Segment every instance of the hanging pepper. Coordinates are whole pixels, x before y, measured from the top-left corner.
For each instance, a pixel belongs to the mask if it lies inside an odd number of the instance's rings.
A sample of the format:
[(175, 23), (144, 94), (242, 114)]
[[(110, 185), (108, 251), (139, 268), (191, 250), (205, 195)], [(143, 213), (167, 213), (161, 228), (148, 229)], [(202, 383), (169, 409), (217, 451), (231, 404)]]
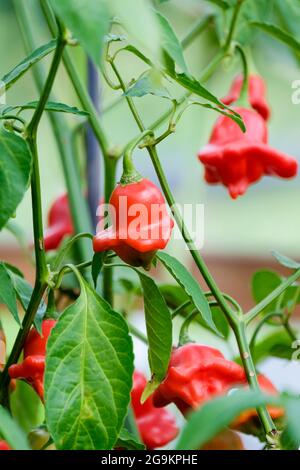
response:
[(297, 172), (297, 160), (282, 152), (276, 150), (268, 145), (268, 130), (265, 121), (256, 111), (249, 109), (237, 107), (235, 110), (242, 116), (247, 130), (244, 134), (237, 124), (228, 117), (222, 116), (216, 121), (212, 133), (209, 143), (199, 152), (198, 157), (205, 167), (205, 180), (210, 184), (214, 184), (221, 183), (228, 188), (230, 195), (234, 199), (245, 193), (249, 185), (254, 183), (261, 179), (264, 175), (269, 175), (278, 176), (282, 178), (290, 178), (295, 176)]
[(6, 441), (2, 440), (0, 440), (0, 451), (3, 450), (12, 450), (10, 446), (8, 445)]
[(145, 376), (139, 372), (135, 371), (133, 379), (134, 379), (133, 388), (131, 394), (132, 405), (137, 425), (142, 441), (148, 449), (155, 449), (166, 445), (176, 437), (179, 431), (176, 425), (175, 419), (168, 410), (155, 408), (150, 396), (142, 405), (140, 401), (143, 391), (147, 383)]
[(55, 200), (50, 209), (48, 216), (48, 226), (45, 231), (44, 238), (44, 245), (46, 251), (53, 250), (57, 248), (64, 237), (68, 235), (72, 235), (74, 232), (72, 220), (69, 205), (68, 197), (67, 193), (64, 193)]
[(168, 214), (165, 202), (162, 194), (155, 184), (144, 178), (140, 177), (126, 185), (121, 181), (114, 190), (112, 194), (109, 202), (113, 211), (111, 214), (112, 224), (109, 228), (99, 231), (94, 238), (93, 243), (94, 251), (99, 252), (106, 251), (111, 249), (125, 262), (133, 266), (142, 266), (146, 269), (150, 268), (151, 262), (157, 250), (164, 249), (170, 239), (171, 233), (174, 223)]
[(13, 365), (9, 367), (9, 374), (11, 378), (22, 379), (29, 383), (39, 395), (43, 402), (44, 396), (44, 373), (45, 365), (46, 345), (52, 329), (56, 325), (56, 320), (49, 319), (42, 322), (42, 337), (35, 328), (31, 328), (24, 345), (24, 358), (22, 363)]
[[(268, 121), (270, 117), (270, 108), (267, 102), (266, 97), (266, 86), (264, 81), (262, 77), (258, 75), (249, 75), (249, 86), (248, 90), (249, 94), (249, 101), (252, 107), (262, 116), (265, 121)], [(234, 80), (232, 84), (231, 88), (227, 96), (222, 99), (222, 102), (227, 105), (229, 105), (235, 102), (239, 99), (242, 88), (244, 78), (242, 74), (239, 74)]]
[[(247, 379), (243, 368), (234, 362), (225, 359), (221, 352), (213, 348), (192, 343), (194, 344), (187, 344), (179, 348), (173, 350), (167, 375), (153, 395), (153, 400), (154, 406), (161, 407), (173, 402), (183, 414), (187, 414), (189, 411), (197, 409), (204, 403), (218, 396), (225, 395), (229, 390), (238, 386), (243, 386), (247, 385)], [(263, 376), (259, 376), (259, 382), (263, 391), (277, 393), (270, 381)], [(250, 410), (245, 416), (241, 415), (236, 421), (236, 425), (240, 424), (254, 414), (256, 415), (256, 410)], [(278, 408), (268, 407), (270, 413), (272, 417), (276, 418), (283, 415), (283, 410)]]

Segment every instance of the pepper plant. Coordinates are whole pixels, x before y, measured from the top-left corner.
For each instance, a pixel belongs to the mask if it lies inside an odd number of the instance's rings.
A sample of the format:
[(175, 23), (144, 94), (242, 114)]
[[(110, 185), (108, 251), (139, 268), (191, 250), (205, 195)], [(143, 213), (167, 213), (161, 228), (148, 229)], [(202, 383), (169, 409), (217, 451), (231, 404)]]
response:
[[(266, 448), (297, 449), (300, 441), (299, 398), (288, 394), (280, 394), (268, 378), (258, 372), (257, 364), (262, 358), (274, 354), (275, 345), (285, 346), (285, 357), (290, 355), (298, 335), (289, 322), (299, 301), (300, 264), (278, 253), (274, 254), (278, 262), (291, 270), (290, 277), (283, 278), (271, 271), (260, 271), (253, 277), (253, 289), (256, 305), (248, 312), (231, 296), (221, 291), (188, 230), (170, 187), (160, 144), (175, 132), (180, 134), (180, 120), (189, 106), (200, 106), (216, 113), (217, 120), (208, 144), (198, 154), (205, 171), (203, 183), (225, 185), (233, 199), (244, 194), (249, 186), (267, 175), (288, 179), (297, 174), (297, 159), (267, 145), (270, 113), (264, 80), (254, 68), (251, 53), (258, 31), (284, 43), (297, 57), (300, 46), (294, 35), (292, 17), (300, 12), (297, 0), (290, 0), (285, 7), (277, 0), (246, 0), (194, 1), (202, 5), (201, 13), (181, 41), (169, 18), (172, 1), (116, 0), (13, 0), (14, 12), (27, 53), (24, 59), (2, 77), (3, 89), (13, 91), (14, 84), (31, 71), (38, 93), (36, 100), (18, 105), (3, 104), (0, 109), (1, 207), (0, 228), (13, 230), (11, 220), (26, 191), (31, 190), (35, 268), (35, 282), (33, 288), (17, 268), (3, 261), (0, 265), (0, 300), (10, 311), (19, 328), (10, 351), (6, 354), (5, 330), (0, 329), (0, 449), (48, 449), (70, 450), (153, 449), (166, 446), (171, 449), (242, 448), (236, 430), (258, 436)], [(38, 163), (44, 157), (39, 151), (40, 123), (48, 112), (61, 160), (67, 191), (54, 202), (49, 212), (47, 228), (43, 227), (42, 208), (43, 190)], [(81, 136), (82, 124), (71, 130), (65, 113), (83, 116), (101, 151), (103, 175), (96, 182), (102, 200), (89, 197), (97, 176), (91, 165), (84, 176), (75, 154), (74, 140)], [(83, 72), (79, 72), (72, 53), (74, 47), (89, 59), (89, 69), (96, 67), (103, 82), (118, 94), (116, 100), (100, 117)], [(219, 47), (199, 77), (194, 76), (185, 56), (184, 50), (207, 28)], [(109, 139), (103, 125), (107, 112), (124, 101), (128, 104), (128, 118), (136, 122), (136, 133), (120, 145), (117, 123), (114, 130), (114, 142)], [(207, 345), (193, 343), (188, 330), (194, 322), (225, 341), (231, 329), (239, 352), (238, 357), (225, 358), (221, 352)], [(186, 267), (168, 252), (168, 244), (176, 223), (195, 267), (207, 285), (205, 292)], [(206, 82), (231, 61), (237, 61), (240, 72), (226, 98), (218, 97)], [(78, 99), (79, 107), (54, 100), (59, 68), (64, 69)], [(149, 374), (147, 378), (134, 368), (133, 336), (138, 338), (148, 346)], [(150, 125), (136, 103), (147, 95), (156, 103), (169, 102), (168, 111), (164, 106)], [(138, 172), (135, 153), (138, 148), (148, 155), (158, 178), (160, 187)], [(146, 336), (130, 322), (131, 298), (143, 298)], [(116, 306), (117, 273), (120, 267), (132, 272), (137, 280), (123, 279), (125, 309)], [(119, 59), (127, 54), (131, 56), (144, 71), (128, 83)], [(34, 15), (39, 15), (49, 42), (38, 46), (35, 39)], [(185, 416), (186, 422), (180, 430), (172, 412), (164, 408), (172, 402)], [(168, 272), (175, 282), (171, 285), (159, 284), (155, 277), (159, 268)], [(257, 338), (265, 323), (274, 329), (264, 346)], [(16, 405), (15, 394), (30, 411), (24, 421)], [(179, 340), (172, 333), (172, 321), (181, 321)], [(123, 168), (120, 182), (115, 178), (118, 167)], [(51, 62), (47, 71), (43, 61), (51, 55)], [(27, 382), (38, 395), (23, 386), (21, 380)]]

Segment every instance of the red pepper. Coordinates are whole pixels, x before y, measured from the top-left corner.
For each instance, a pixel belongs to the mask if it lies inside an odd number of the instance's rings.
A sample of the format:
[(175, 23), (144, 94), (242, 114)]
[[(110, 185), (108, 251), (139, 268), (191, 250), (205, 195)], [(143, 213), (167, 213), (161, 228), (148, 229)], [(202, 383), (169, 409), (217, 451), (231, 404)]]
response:
[[(265, 98), (266, 94), (266, 86), (264, 81), (262, 77), (258, 75), (249, 75), (249, 100), (252, 107), (267, 121), (270, 117), (270, 108)], [(235, 78), (233, 82), (230, 90), (227, 96), (222, 99), (222, 102), (227, 105), (229, 105), (235, 102), (239, 99), (244, 79), (242, 73)]]
[(175, 418), (170, 414), (168, 410), (155, 408), (150, 396), (142, 405), (140, 401), (143, 391), (147, 383), (147, 379), (140, 372), (134, 371), (134, 383), (131, 395), (132, 405), (136, 420), (137, 425), (141, 438), (147, 449), (153, 449), (165, 446), (177, 436), (179, 429), (177, 428)]
[(147, 270), (150, 266), (153, 258), (157, 250), (164, 249), (169, 240), (174, 223), (168, 214), (163, 196), (157, 186), (147, 179), (143, 178), (141, 180), (128, 184), (118, 184), (111, 196), (110, 203), (115, 212), (112, 216), (112, 226), (104, 230), (100, 230), (93, 239), (94, 252), (100, 252), (112, 249), (123, 261), (133, 266), (142, 266)]
[(203, 403), (216, 396), (227, 393), (234, 385), (242, 383), (245, 377), (243, 368), (235, 363), (225, 359), (221, 352), (208, 346), (199, 345), (192, 343), (173, 350), (167, 375), (165, 379), (153, 395), (153, 404), (158, 407), (165, 406), (171, 402), (175, 403), (184, 415), (192, 409), (196, 409)]
[(49, 319), (42, 322), (42, 337), (35, 328), (31, 328), (24, 345), (24, 359), (22, 363), (13, 365), (9, 367), (9, 374), (11, 378), (22, 379), (29, 383), (35, 390), (43, 402), (44, 396), (44, 373), (45, 365), (46, 345), (52, 329), (56, 325), (56, 320)]
[(12, 450), (9, 445), (8, 445), (6, 441), (2, 440), (0, 440), (0, 451), (3, 450)]
[[(153, 404), (158, 407), (165, 406), (171, 402), (175, 403), (182, 413), (186, 414), (190, 411), (198, 408), (204, 403), (215, 397), (227, 394), (230, 389), (239, 386), (245, 386), (247, 382), (246, 376), (243, 368), (234, 362), (225, 359), (221, 352), (213, 348), (192, 343), (173, 350), (167, 375), (165, 379), (153, 395)], [(266, 377), (260, 375), (259, 380), (262, 390), (272, 394), (276, 394), (277, 390)], [(240, 416), (235, 423), (237, 426), (242, 424), (256, 414), (256, 410), (250, 410)], [(274, 419), (283, 415), (283, 409), (272, 407), (268, 407), (270, 414)]]
[(68, 235), (72, 235), (74, 232), (72, 220), (69, 205), (68, 197), (67, 193), (64, 193), (55, 200), (50, 209), (48, 217), (48, 227), (45, 231), (44, 238), (45, 251), (52, 250), (57, 248), (64, 237)]
[(284, 153), (271, 148), (268, 144), (268, 131), (266, 123), (263, 119), (256, 111), (249, 109), (236, 107), (235, 109), (242, 117), (245, 123), (247, 131), (243, 133), (237, 124), (228, 117), (222, 116), (219, 118), (214, 126), (209, 143), (199, 152), (198, 157), (205, 167), (205, 178), (208, 183), (212, 184), (221, 183), (228, 188), (230, 194), (233, 199), (245, 193), (249, 185), (254, 183), (261, 179), (264, 175), (274, 175), (284, 178), (290, 178), (296, 175), (298, 165), (297, 160)]

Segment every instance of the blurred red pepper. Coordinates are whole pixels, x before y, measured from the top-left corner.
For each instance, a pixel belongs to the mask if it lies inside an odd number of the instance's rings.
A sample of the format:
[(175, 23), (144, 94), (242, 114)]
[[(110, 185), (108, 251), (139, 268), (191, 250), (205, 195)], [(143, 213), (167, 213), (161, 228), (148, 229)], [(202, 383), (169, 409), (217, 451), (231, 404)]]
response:
[[(265, 97), (266, 95), (266, 86), (264, 81), (262, 77), (258, 75), (249, 75), (249, 101), (252, 107), (262, 116), (265, 121), (269, 120), (270, 116), (270, 108)], [(244, 79), (242, 73), (235, 78), (233, 82), (230, 90), (227, 96), (222, 99), (222, 102), (227, 105), (229, 105), (235, 102), (239, 99)]]
[[(179, 409), (184, 414), (196, 409), (204, 403), (218, 396), (224, 395), (231, 389), (238, 386), (245, 386), (247, 382), (246, 376), (243, 368), (236, 363), (225, 359), (221, 352), (213, 348), (192, 343), (194, 344), (187, 344), (179, 348), (173, 350), (167, 375), (153, 395), (153, 402), (154, 406), (161, 407), (173, 402)], [(268, 379), (261, 375), (258, 378), (263, 391), (273, 394), (278, 392)], [(244, 413), (236, 420), (235, 425), (237, 426), (242, 424), (253, 416), (256, 416), (256, 410), (250, 410)], [(270, 414), (274, 419), (283, 415), (283, 410), (280, 408), (268, 407)]]
[(68, 194), (64, 193), (57, 198), (52, 205), (49, 212), (48, 217), (48, 226), (45, 231), (44, 238), (44, 245), (46, 251), (53, 250), (57, 248), (64, 237), (68, 235), (73, 235), (74, 231), (69, 205)]
[(205, 179), (210, 184), (221, 183), (228, 188), (230, 194), (233, 199), (245, 193), (249, 185), (255, 183), (265, 175), (274, 175), (284, 178), (290, 178), (296, 175), (298, 164), (296, 159), (274, 149), (268, 145), (268, 130), (265, 121), (256, 111), (249, 109), (236, 107), (235, 110), (242, 116), (247, 130), (244, 134), (237, 124), (228, 117), (222, 115), (215, 123), (209, 143), (199, 152), (198, 157), (205, 167)]
[(151, 262), (157, 250), (164, 249), (170, 239), (171, 233), (174, 223), (168, 214), (163, 196), (157, 186), (147, 179), (143, 178), (138, 181), (128, 184), (118, 184), (111, 196), (110, 200), (110, 204), (116, 213), (111, 214), (112, 220), (112, 226), (104, 230), (100, 230), (94, 238), (93, 244), (95, 252), (100, 252), (112, 249), (125, 262), (133, 266), (142, 266), (146, 269), (150, 268)]
[(9, 445), (8, 445), (6, 441), (2, 440), (0, 440), (0, 451), (3, 450), (12, 450)]
[(35, 328), (31, 328), (24, 345), (24, 358), (22, 363), (13, 365), (9, 367), (9, 374), (11, 378), (22, 379), (29, 383), (39, 395), (43, 402), (44, 396), (44, 373), (45, 365), (46, 345), (52, 329), (56, 325), (56, 320), (49, 319), (42, 322), (42, 337)]
[(226, 429), (221, 432), (210, 441), (203, 446), (200, 450), (211, 451), (216, 450), (220, 451), (227, 450), (245, 450), (242, 440), (238, 434), (230, 429)]
[(132, 405), (137, 425), (142, 441), (149, 450), (165, 446), (177, 436), (179, 429), (177, 428), (175, 419), (168, 410), (155, 408), (150, 397), (142, 404), (140, 402), (143, 391), (147, 383), (147, 379), (140, 372), (134, 371), (134, 382), (131, 394)]

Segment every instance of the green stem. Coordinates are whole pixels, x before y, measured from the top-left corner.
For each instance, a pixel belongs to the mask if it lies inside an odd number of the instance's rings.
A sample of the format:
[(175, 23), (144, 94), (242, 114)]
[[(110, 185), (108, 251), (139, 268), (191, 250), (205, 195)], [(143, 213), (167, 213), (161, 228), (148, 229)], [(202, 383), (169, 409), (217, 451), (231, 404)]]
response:
[(139, 330), (133, 325), (128, 323), (129, 330), (131, 334), (132, 334), (141, 341), (145, 344), (148, 345), (148, 340), (146, 336)]
[(282, 319), (284, 315), (282, 313), (278, 312), (270, 312), (259, 322), (255, 329), (249, 344), (250, 350), (252, 351), (254, 347), (256, 339), (261, 329), (267, 321), (271, 318), (280, 318)]
[(172, 315), (172, 319), (173, 319), (181, 313), (185, 308), (191, 304), (191, 302), (192, 301), (188, 300), (184, 302), (175, 309), (173, 310)]
[(248, 324), (259, 315), (262, 310), (266, 307), (275, 299), (279, 296), (291, 285), (300, 277), (300, 269), (299, 269), (288, 278), (284, 281), (278, 287), (259, 303), (253, 308), (245, 314), (245, 320), (246, 324)]
[[(104, 161), (105, 195), (105, 202), (108, 202), (115, 185), (116, 160), (110, 156), (109, 145), (105, 134), (99, 121), (99, 116), (89, 95), (85, 87), (81, 81), (76, 68), (73, 63), (67, 51), (63, 55), (63, 61), (67, 72), (82, 106), (89, 114), (89, 123), (100, 146)], [(103, 297), (110, 303), (112, 303), (113, 299), (112, 289), (113, 275), (111, 271), (104, 269), (103, 272)], [(41, 5), (49, 28), (53, 35), (55, 33), (55, 24), (52, 13), (51, 8), (46, 0), (40, 0)]]
[(36, 280), (32, 295), (22, 323), (22, 327), (19, 331), (12, 350), (0, 380), (0, 402), (7, 400), (7, 388), (9, 384), (8, 367), (17, 362), (21, 353), (24, 343), (34, 319), (39, 305), (43, 295), (47, 287), (48, 275), (44, 247), (41, 196), (41, 189), (36, 139), (37, 135), (37, 130), (46, 104), (55, 79), (65, 45), (64, 29), (59, 24), (59, 34), (57, 40), (57, 44), (48, 75), (36, 109), (30, 122), (25, 132), (26, 139), (31, 150), (33, 162), (31, 181), (32, 209), (35, 253), (36, 261)]
[(237, 23), (238, 16), (243, 2), (243, 0), (237, 0), (235, 8), (233, 14), (229, 30), (225, 44), (225, 49), (229, 49), (234, 36), (235, 31)]
[(195, 39), (197, 37), (210, 25), (214, 17), (213, 15), (209, 14), (201, 18), (194, 23), (191, 28), (182, 40), (181, 43), (183, 49), (187, 48)]
[[(243, 364), (247, 378), (249, 384), (252, 389), (256, 391), (260, 391), (260, 388), (251, 353), (247, 340), (246, 335), (246, 323), (243, 321), (241, 321), (235, 325), (234, 330), (235, 335), (238, 345), (240, 354)], [(276, 432), (276, 428), (268, 411), (266, 407), (260, 407), (256, 409), (266, 434), (275, 436)]]
[[(76, 233), (84, 232), (88, 230), (92, 230), (90, 220), (86, 203), (82, 195), (79, 173), (74, 161), (71, 147), (69, 143), (70, 130), (64, 118), (57, 113), (50, 113), (48, 114), (60, 155), (69, 198), (71, 214)], [(22, 34), (26, 52), (29, 53), (36, 47), (34, 38), (32, 32), (32, 21), (25, 3), (18, 0), (13, 0), (17, 20)], [(36, 64), (32, 69), (32, 71), (37, 88), (41, 92), (43, 88), (44, 82), (43, 78), (44, 74), (41, 64)], [(83, 241), (79, 241), (76, 253), (78, 253), (78, 261), (83, 261), (91, 257), (91, 251), (88, 244)]]
[[(89, 113), (89, 122), (94, 132), (100, 146), (103, 155), (106, 160), (108, 157), (108, 143), (104, 132), (99, 122), (99, 116), (85, 87), (81, 81), (76, 68), (67, 51), (65, 51), (63, 55), (63, 62), (69, 77), (72, 83), (82, 107)], [(56, 35), (56, 27), (51, 8), (50, 8), (47, 0), (40, 0), (41, 7), (52, 35)]]
[(236, 105), (240, 106), (245, 107), (249, 106), (248, 94), (249, 86), (249, 72), (247, 58), (245, 53), (242, 47), (238, 44), (236, 44), (235, 48), (239, 53), (241, 57), (243, 69), (243, 81), (241, 90), (239, 98), (236, 103)]

